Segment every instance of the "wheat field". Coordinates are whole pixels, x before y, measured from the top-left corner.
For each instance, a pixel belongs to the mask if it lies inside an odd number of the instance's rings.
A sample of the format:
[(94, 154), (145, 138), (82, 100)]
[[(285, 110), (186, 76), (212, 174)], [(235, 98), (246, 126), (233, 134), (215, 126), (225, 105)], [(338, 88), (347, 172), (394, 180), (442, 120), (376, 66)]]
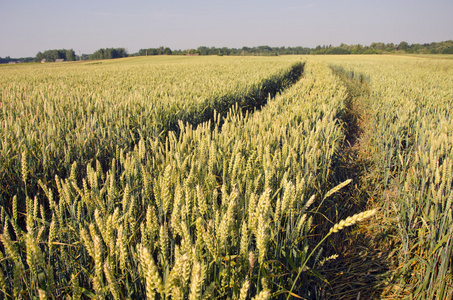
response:
[[(359, 221), (365, 228), (384, 224), (397, 245), (387, 296), (420, 299), (447, 299), (452, 296), (452, 141), (453, 61), (438, 58), (383, 56), (284, 56), (280, 57), (161, 57), (131, 58), (91, 63), (34, 64), (1, 68), (0, 195), (0, 295), (6, 299), (257, 299), (301, 297), (314, 300), (323, 297), (322, 284), (327, 282), (322, 268), (342, 255), (325, 256), (333, 234), (340, 238)], [(348, 88), (334, 70), (339, 68), (352, 80), (365, 81), (369, 90), (368, 108), (370, 130), (362, 134), (362, 151), (369, 159), (372, 186), (354, 186), (365, 191), (373, 189), (374, 200), (361, 212), (339, 221), (329, 217), (331, 200), (341, 201), (341, 190), (353, 187), (355, 183), (348, 180), (338, 183), (337, 161), (342, 154), (346, 137), (344, 115), (349, 95)]]

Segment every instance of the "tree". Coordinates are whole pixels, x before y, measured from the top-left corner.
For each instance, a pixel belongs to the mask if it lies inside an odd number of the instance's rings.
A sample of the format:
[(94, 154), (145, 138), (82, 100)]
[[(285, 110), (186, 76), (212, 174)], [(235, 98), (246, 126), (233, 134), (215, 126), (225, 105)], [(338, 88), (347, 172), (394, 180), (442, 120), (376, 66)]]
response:
[(34, 62), (40, 62), (43, 58), (43, 54), (40, 52), (38, 52), (34, 60)]
[(201, 46), (197, 48), (197, 50), (200, 54), (201, 55), (209, 55), (209, 48), (208, 48), (205, 46)]
[(396, 50), (396, 46), (392, 43), (388, 43), (385, 48), (386, 51), (391, 52), (395, 51)]
[[(54, 62), (56, 59), (75, 60), (75, 54), (73, 50), (59, 49), (55, 49), (51, 50), (47, 50), (43, 52), (44, 53), (38, 52), (38, 53), (34, 59), (35, 62), (39, 62), (43, 60), (41, 59), (46, 59), (46, 61), (50, 62)], [(68, 54), (69, 56), (70, 59), (68, 59)]]
[(325, 53), (328, 54), (334, 54), (338, 55), (339, 54), (350, 54), (350, 51), (341, 47), (334, 47), (327, 49)]
[(373, 48), (369, 47), (371, 48), (368, 48), (365, 52), (364, 50), (363, 54), (379, 54), (378, 51), (377, 51)]
[(453, 47), (448, 47), (450, 48), (445, 48), (442, 50), (442, 54), (453, 54)]
[(68, 50), (67, 49), (65, 57), (66, 61), (74, 61), (76, 60), (76, 56), (74, 50), (72, 49)]
[(125, 49), (123, 48), (106, 48), (108, 49), (101, 48), (92, 54), (90, 57), (91, 60), (108, 59), (112, 59), (124, 57), (127, 57), (127, 53)]
[(230, 53), (230, 49), (226, 47), (223, 47), (222, 50), (222, 54), (225, 55), (229, 55)]
[(403, 41), (398, 45), (397, 49), (400, 50), (406, 51), (409, 46), (407, 42)]

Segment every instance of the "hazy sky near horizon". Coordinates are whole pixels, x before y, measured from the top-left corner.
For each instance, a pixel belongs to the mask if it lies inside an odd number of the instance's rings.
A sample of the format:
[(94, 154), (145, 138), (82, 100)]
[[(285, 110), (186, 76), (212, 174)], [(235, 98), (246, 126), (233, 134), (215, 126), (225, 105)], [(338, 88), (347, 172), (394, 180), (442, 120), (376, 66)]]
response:
[(53, 49), (74, 49), (77, 55), (84, 53), (89, 54), (100, 48), (123, 47), (131, 54), (143, 48), (169, 47), (173, 49), (189, 49), (201, 46), (238, 48), (263, 45), (276, 46), (295, 46), (314, 47), (318, 45), (360, 44), (368, 45), (374, 42), (397, 43), (404, 41), (410, 43), (421, 43), (438, 42), (453, 39), (453, 0), (447, 0), (316, 0), (282, 0), (278, 1), (260, 0), (238, 0), (222, 1), (214, 0), (174, 1), (134, 0), (125, 1), (111, 0), (82, 0), (78, 1), (34, 0), (0, 0), (0, 57), (34, 57), (38, 51)]

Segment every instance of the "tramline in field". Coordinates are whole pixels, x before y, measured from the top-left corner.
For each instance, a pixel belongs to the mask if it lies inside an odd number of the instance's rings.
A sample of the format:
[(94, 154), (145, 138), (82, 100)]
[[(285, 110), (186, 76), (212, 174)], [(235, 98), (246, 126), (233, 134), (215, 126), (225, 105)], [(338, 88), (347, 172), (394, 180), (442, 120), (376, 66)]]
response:
[(339, 57), (325, 60), (356, 74), (362, 74), (369, 79), (371, 88), (370, 117), (370, 128), (364, 153), (374, 165), (373, 170), (376, 182), (381, 186), (376, 196), (382, 208), (382, 212), (388, 219), (390, 229), (396, 232), (399, 249), (395, 254), (398, 264), (395, 275), (399, 293), (406, 296), (410, 295), (415, 299), (449, 299), (453, 297), (452, 265), (453, 211), (453, 180), (453, 121), (452, 117), (453, 93), (453, 61), (450, 56), (404, 57), (379, 56), (359, 58)]

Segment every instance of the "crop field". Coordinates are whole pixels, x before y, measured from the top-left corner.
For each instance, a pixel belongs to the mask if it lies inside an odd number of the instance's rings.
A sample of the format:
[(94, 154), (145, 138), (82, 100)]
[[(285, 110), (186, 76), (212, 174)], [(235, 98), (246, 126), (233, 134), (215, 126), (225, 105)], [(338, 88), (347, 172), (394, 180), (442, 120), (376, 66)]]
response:
[(348, 71), (351, 78), (360, 74), (369, 81), (368, 128), (361, 154), (367, 157), (373, 174), (367, 174), (367, 181), (373, 181), (374, 190), (372, 196), (380, 207), (388, 230), (397, 246), (393, 255), (397, 265), (393, 278), (396, 283), (392, 290), (399, 296), (406, 296), (418, 299), (451, 299), (453, 295), (452, 265), (453, 249), (452, 173), (453, 161), (453, 121), (452, 117), (453, 93), (453, 62), (442, 57), (387, 57), (383, 56), (358, 59), (338, 58), (332, 63)]
[[(372, 56), (192, 57), (135, 57), (107, 61), (18, 65), (0, 68), (0, 298), (11, 299), (360, 299), (450, 299), (453, 295), (453, 208), (453, 122), (451, 115), (453, 100), (453, 60), (437, 56), (421, 57)], [(362, 259), (363, 248), (380, 255), (378, 260)], [(362, 278), (372, 278), (365, 285)], [(379, 270), (369, 275), (370, 268)]]
[(39, 179), (46, 183), (54, 180), (55, 175), (68, 176), (74, 161), (81, 166), (92, 160), (99, 160), (106, 169), (118, 147), (128, 150), (137, 145), (139, 140), (156, 137), (170, 131), (177, 131), (179, 121), (196, 125), (213, 118), (214, 111), (225, 116), (231, 106), (236, 103), (242, 108), (261, 106), (267, 101), (269, 94), (274, 94), (299, 77), (302, 67), (292, 58), (281, 60), (263, 59), (258, 61), (251, 59), (223, 59), (203, 58), (199, 59), (177, 58), (151, 59), (135, 58), (117, 61), (76, 64), (25, 65), (20, 68), (3, 68), (0, 82), (2, 99), (1, 116), (2, 124), (0, 161), (1, 165), (0, 178), (2, 193), (11, 196), (17, 193), (18, 186), (11, 183), (20, 181), (20, 162), (24, 154), (30, 168), (29, 178), (33, 183), (28, 189), (33, 189)]

